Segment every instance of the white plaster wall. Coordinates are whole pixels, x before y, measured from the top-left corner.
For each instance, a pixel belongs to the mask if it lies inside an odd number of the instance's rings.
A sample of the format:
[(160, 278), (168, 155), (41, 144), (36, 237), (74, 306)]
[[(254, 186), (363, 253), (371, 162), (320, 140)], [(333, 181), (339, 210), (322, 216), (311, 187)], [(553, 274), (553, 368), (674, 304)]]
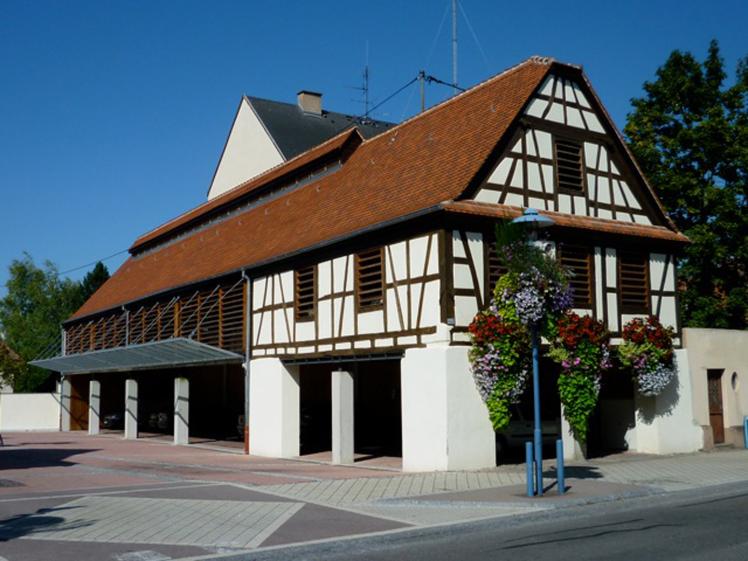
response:
[(34, 393), (30, 394), (16, 393), (2, 393), (0, 397), (0, 432), (23, 431), (55, 431), (60, 430), (60, 395), (55, 393)]
[(425, 348), (407, 349), (401, 363), (403, 471), (421, 471), (477, 469), (495, 466), (495, 435), (485, 406), (481, 400), (470, 373), (467, 347), (447, 347), (448, 335), (447, 329), (447, 339)]
[[(357, 313), (355, 298), (350, 294), (343, 296), (338, 294), (354, 292), (355, 255), (351, 254), (317, 263), (317, 321), (296, 322), (293, 311), (293, 270), (253, 280), (252, 316), (253, 340), (256, 345), (277, 344), (274, 349), (255, 349), (252, 353), (256, 356), (297, 352), (301, 354), (325, 349), (315, 349), (314, 345), (318, 339), (369, 335), (380, 336), (373, 345), (380, 348), (396, 344), (390, 334), (397, 331), (435, 326), (440, 320), (440, 281), (436, 279), (428, 281), (423, 288), (420, 282), (410, 283), (409, 279), (439, 274), (438, 235), (433, 233), (384, 246), (384, 262), (385, 280), (387, 284), (397, 284), (397, 288), (387, 288), (385, 292), (385, 310), (380, 310)], [(355, 345), (334, 343), (334, 347), (324, 347), (330, 350), (343, 350), (372, 347), (372, 341), (357, 341)], [(477, 259), (482, 281), (482, 251), (479, 240), (471, 240), (472, 251), (481, 252)], [(282, 310), (259, 312), (260, 308), (283, 303), (288, 306)], [(308, 346), (298, 348), (284, 347), (288, 343), (308, 343)], [(397, 344), (409, 344), (400, 336)]]
[(703, 431), (699, 423), (694, 417), (693, 405), (694, 401), (694, 393), (689, 366), (688, 353), (683, 349), (675, 351), (674, 361), (677, 368), (677, 376), (669, 386), (657, 397), (643, 397), (638, 394), (635, 400), (636, 407), (635, 426), (627, 435), (628, 448), (642, 453), (663, 454), (688, 453), (703, 449)]
[(283, 157), (245, 97), (241, 103), (231, 130), (224, 150), (209, 190), (208, 199), (212, 199), (284, 161)]
[[(723, 369), (722, 390), (725, 428), (742, 426), (743, 417), (748, 415), (748, 331), (716, 329), (684, 328), (683, 333), (683, 345), (687, 352), (691, 368), (691, 376), (694, 389), (694, 415), (700, 425), (709, 426), (709, 419), (707, 389), (707, 369)], [(732, 377), (734, 372), (737, 376), (736, 388), (732, 388)]]
[(295, 457), (299, 455), (300, 437), (300, 391), (298, 367), (286, 366), (281, 360), (274, 358), (261, 358), (250, 361), (250, 394), (249, 439), (250, 453), (254, 455), (273, 457)]

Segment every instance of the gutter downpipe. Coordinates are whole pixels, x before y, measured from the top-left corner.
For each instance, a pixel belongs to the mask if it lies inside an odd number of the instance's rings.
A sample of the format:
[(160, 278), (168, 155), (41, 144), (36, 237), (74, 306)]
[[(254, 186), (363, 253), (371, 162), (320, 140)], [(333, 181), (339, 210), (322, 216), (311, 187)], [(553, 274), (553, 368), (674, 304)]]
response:
[(242, 269), (242, 277), (246, 284), (245, 320), (245, 360), (243, 366), (245, 373), (244, 417), (244, 454), (249, 455), (249, 425), (250, 403), (250, 374), (251, 344), (251, 326), (252, 294), (251, 279), (247, 274), (245, 269)]

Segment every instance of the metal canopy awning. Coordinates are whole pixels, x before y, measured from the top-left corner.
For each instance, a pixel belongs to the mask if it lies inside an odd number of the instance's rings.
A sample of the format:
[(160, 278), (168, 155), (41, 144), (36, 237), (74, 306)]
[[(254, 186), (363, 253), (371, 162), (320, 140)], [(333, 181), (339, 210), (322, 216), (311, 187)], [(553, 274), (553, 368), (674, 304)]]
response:
[(242, 355), (185, 338), (174, 338), (161, 341), (56, 357), (31, 361), (31, 365), (67, 374), (75, 374), (117, 372), (137, 370), (222, 364), (240, 364), (245, 360)]

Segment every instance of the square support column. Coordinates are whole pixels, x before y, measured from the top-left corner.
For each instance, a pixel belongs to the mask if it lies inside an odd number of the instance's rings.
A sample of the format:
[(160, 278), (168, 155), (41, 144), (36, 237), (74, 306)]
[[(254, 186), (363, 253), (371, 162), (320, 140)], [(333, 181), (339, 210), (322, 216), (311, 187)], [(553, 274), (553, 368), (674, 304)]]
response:
[(131, 379), (127, 379), (125, 383), (125, 405), (124, 428), (124, 439), (136, 439), (138, 436), (138, 384), (137, 380)]
[(101, 389), (100, 381), (91, 379), (89, 383), (89, 411), (88, 434), (91, 435), (98, 435), (100, 432), (100, 411)]
[(486, 407), (482, 401), (472, 378), (466, 346), (452, 347), (442, 343), (433, 346), (406, 350), (401, 367), (403, 471), (426, 471), (478, 469), (496, 466), (495, 436)]
[(60, 431), (71, 431), (71, 411), (72, 389), (71, 383), (68, 377), (63, 376), (60, 385)]
[(564, 413), (564, 408), (561, 404), (561, 436), (563, 444), (563, 448), (564, 460), (572, 461), (573, 460), (584, 460), (587, 455), (587, 448), (586, 443), (581, 443), (575, 438), (570, 425), (566, 419)]
[(660, 395), (653, 397), (645, 397), (637, 394), (635, 398), (636, 413), (635, 427), (626, 434), (630, 449), (641, 453), (658, 454), (667, 454), (690, 453), (700, 450), (704, 445), (703, 431), (694, 414), (693, 405), (693, 390), (687, 351), (686, 349), (676, 349), (674, 353), (674, 364), (676, 368), (676, 376)]
[(250, 380), (250, 416), (249, 420), (250, 436), (249, 448), (251, 454), (260, 456), (290, 458), (298, 456), (300, 452), (300, 387), (298, 366), (290, 366), (275, 358), (252, 359), (250, 366), (252, 374)]
[(352, 464), (354, 460), (354, 379), (352, 373), (345, 371), (333, 371), (331, 392), (332, 400), (332, 464)]
[(184, 445), (189, 443), (189, 379), (182, 377), (176, 377), (174, 380), (174, 432), (173, 436), (175, 445)]

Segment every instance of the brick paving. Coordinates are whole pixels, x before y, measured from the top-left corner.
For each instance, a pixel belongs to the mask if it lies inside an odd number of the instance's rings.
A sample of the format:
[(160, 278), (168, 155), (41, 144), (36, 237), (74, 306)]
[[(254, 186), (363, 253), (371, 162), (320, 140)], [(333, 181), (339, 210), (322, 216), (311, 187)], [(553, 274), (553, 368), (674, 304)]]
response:
[[(160, 498), (95, 496), (86, 496), (66, 503), (37, 515), (26, 517), (22, 523), (30, 529), (23, 539), (121, 543), (165, 544), (239, 548), (256, 547), (301, 509), (303, 503), (289, 502), (168, 499)], [(53, 526), (46, 526), (40, 522), (52, 515), (60, 520)], [(7, 538), (7, 532), (17, 531), (17, 524), (15, 528), (0, 529), (0, 540)]]
[[(387, 458), (379, 468), (369, 460), (362, 466), (330, 466), (319, 457), (313, 462), (250, 457), (203, 447), (178, 447), (157, 439), (125, 441), (113, 435), (90, 437), (81, 433), (18, 433), (4, 435), (6, 446), (0, 448), (0, 556), (15, 561), (55, 558), (60, 561), (95, 558), (123, 561), (130, 559), (171, 559), (210, 552), (243, 550), (265, 545), (275, 545), (491, 517), (501, 517), (565, 504), (559, 497), (531, 501), (523, 497), (524, 469), (520, 464), (479, 471), (406, 474), (392, 471), (397, 462)], [(568, 497), (579, 500), (611, 495), (631, 496), (645, 492), (672, 491), (748, 480), (748, 450), (721, 450), (716, 452), (664, 457), (627, 454), (567, 465), (567, 479), (573, 488)], [(546, 484), (554, 480), (554, 461), (545, 464)]]

